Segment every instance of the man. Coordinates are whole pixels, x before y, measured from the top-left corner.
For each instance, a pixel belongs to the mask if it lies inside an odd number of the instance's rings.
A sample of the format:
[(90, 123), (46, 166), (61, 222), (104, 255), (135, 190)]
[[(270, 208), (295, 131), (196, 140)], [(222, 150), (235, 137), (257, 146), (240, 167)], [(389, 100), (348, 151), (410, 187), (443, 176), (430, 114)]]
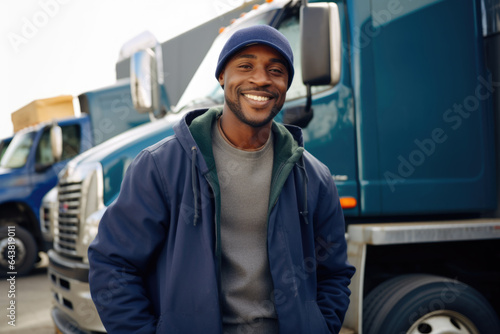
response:
[(141, 152), (128, 169), (119, 197), (108, 209), (101, 222), (98, 234), (89, 251), (91, 293), (104, 325), (112, 333), (335, 333), (339, 332), (349, 301), (348, 285), (355, 269), (347, 263), (344, 219), (330, 171), (303, 149), (300, 129), (276, 124), (273, 119), (281, 109), (294, 75), (292, 51), (286, 37), (269, 26), (255, 26), (237, 31), (228, 41), (221, 52), (215, 76), (224, 90), (225, 101), (223, 107), (189, 112), (174, 129), (176, 134)]

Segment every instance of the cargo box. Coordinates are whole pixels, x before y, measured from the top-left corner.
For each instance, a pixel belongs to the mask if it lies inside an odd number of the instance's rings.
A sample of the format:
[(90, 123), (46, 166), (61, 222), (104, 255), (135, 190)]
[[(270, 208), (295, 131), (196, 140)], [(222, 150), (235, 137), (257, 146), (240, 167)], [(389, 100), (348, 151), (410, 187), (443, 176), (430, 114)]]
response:
[(11, 116), (14, 132), (16, 132), (26, 127), (35, 125), (42, 122), (57, 119), (70, 117), (74, 116), (73, 96), (69, 95), (60, 96), (51, 98), (35, 100), (23, 107), (13, 112)]

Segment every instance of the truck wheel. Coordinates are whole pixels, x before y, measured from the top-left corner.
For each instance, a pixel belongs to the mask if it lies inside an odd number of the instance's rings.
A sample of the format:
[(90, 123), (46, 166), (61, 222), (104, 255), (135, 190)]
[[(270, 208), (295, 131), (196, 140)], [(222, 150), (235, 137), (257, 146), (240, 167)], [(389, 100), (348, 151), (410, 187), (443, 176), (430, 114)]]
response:
[[(15, 229), (11, 229), (9, 230), (7, 226), (0, 227), (0, 275), (5, 276), (9, 272), (16, 272), (17, 276), (28, 274), (33, 268), (35, 261), (37, 258), (37, 245), (32, 235), (25, 229), (15, 224)], [(9, 237), (14, 237), (15, 241), (15, 247), (12, 247), (12, 238), (9, 242)], [(12, 260), (16, 262), (11, 266)]]
[(461, 334), (500, 333), (500, 322), (495, 312), (487, 301), (481, 294), (471, 287), (455, 280), (436, 276), (412, 274), (397, 277), (384, 282), (369, 293), (364, 302), (363, 315), (363, 333), (372, 334), (400, 333), (405, 334), (429, 334), (440, 333)]

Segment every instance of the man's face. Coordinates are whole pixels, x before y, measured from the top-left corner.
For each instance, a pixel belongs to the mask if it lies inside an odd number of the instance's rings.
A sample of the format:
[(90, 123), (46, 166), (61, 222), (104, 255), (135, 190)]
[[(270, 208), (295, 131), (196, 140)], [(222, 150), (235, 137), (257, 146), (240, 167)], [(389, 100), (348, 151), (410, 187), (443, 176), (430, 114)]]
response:
[(219, 76), (219, 82), (224, 88), (225, 101), (226, 105), (239, 121), (255, 128), (261, 127), (269, 123), (281, 109), (284, 103), (288, 86), (288, 72), (285, 59), (273, 48), (259, 43), (245, 48), (233, 56), (227, 63), (224, 69)]

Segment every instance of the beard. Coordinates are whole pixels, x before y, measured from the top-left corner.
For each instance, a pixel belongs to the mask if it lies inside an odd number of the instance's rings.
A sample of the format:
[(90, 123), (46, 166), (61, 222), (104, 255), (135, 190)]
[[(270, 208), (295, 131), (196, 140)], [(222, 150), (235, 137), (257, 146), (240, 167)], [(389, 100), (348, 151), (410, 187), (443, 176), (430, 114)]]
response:
[[(262, 120), (253, 120), (246, 117), (243, 111), (241, 104), (240, 99), (230, 100), (225, 95), (225, 101), (228, 107), (241, 122), (250, 126), (254, 128), (258, 128), (262, 127), (272, 121), (275, 117), (280, 111), (284, 103), (282, 103), (279, 105), (275, 104), (271, 109), (268, 116)], [(239, 90), (237, 96), (240, 97), (241, 95)]]

